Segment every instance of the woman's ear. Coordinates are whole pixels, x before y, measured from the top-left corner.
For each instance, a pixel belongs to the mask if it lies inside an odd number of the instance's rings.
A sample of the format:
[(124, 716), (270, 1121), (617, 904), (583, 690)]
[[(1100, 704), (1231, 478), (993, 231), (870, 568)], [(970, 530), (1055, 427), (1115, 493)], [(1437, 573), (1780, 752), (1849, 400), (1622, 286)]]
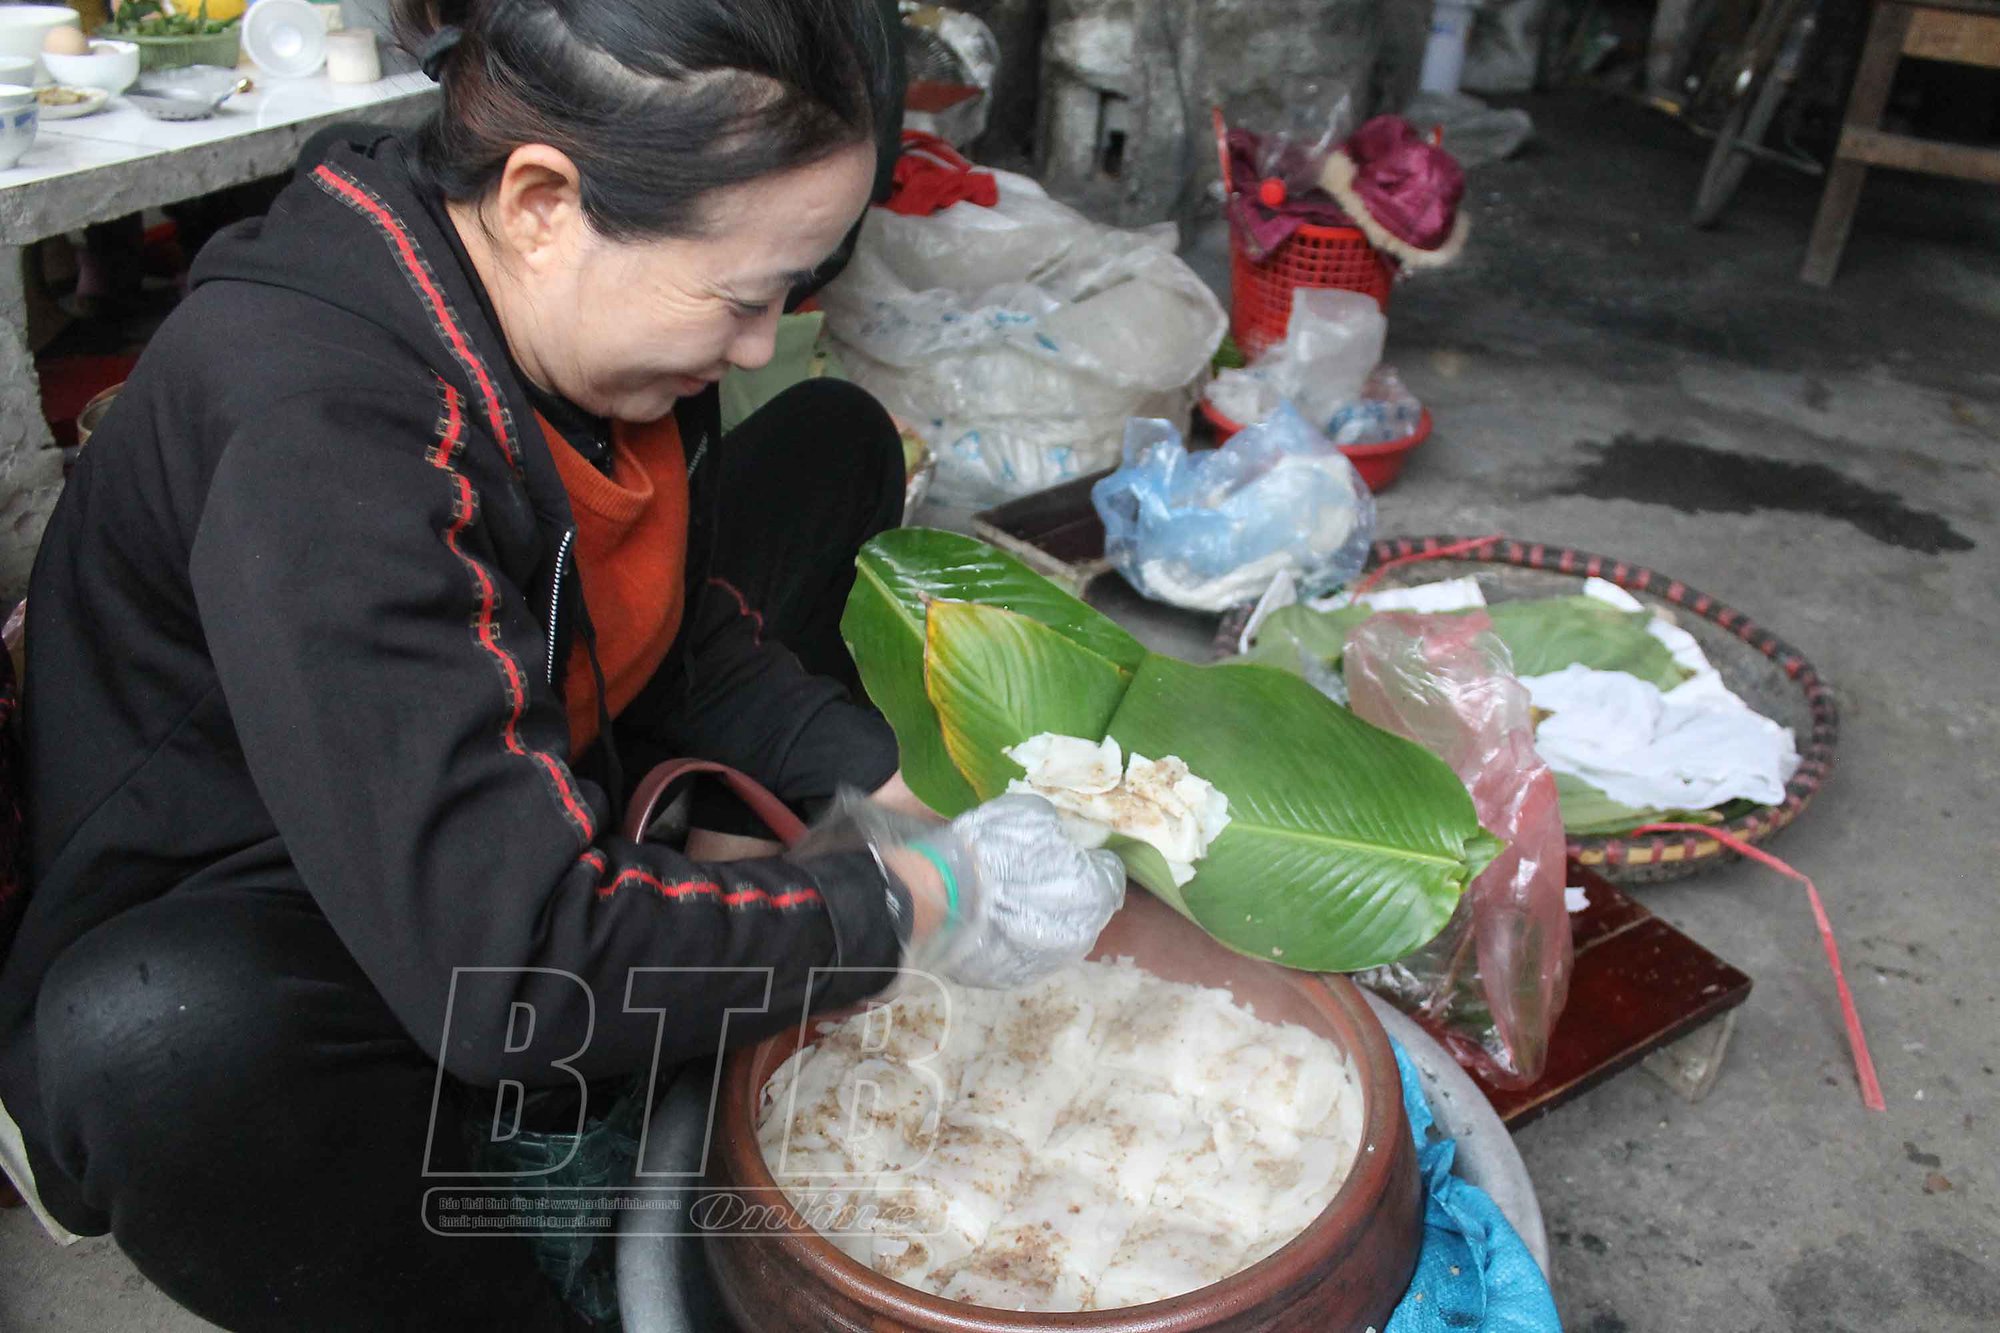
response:
[(491, 205), (491, 215), (502, 244), (515, 260), (533, 270), (572, 263), (587, 231), (580, 198), (580, 174), (568, 155), (547, 144), (528, 144), (515, 149), (509, 157)]

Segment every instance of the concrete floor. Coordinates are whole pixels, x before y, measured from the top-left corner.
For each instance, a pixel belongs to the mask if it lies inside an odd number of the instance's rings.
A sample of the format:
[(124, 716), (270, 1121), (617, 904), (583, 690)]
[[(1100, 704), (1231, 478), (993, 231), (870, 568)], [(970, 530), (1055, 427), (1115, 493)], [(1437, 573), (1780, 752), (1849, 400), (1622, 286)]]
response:
[[(1695, 1106), (1634, 1071), (1521, 1133), (1554, 1241), (1558, 1303), (1575, 1333), (1949, 1331), (2000, 1328), (2000, 1174), (1993, 1166), (2000, 1002), (1989, 956), (2000, 931), (1991, 807), (2000, 779), (2000, 701), (1986, 660), (2000, 633), (1992, 548), (2000, 530), (2000, 192), (1878, 173), (1868, 188), (1844, 273), (1829, 294), (1795, 282), (1816, 195), (1813, 183), (1757, 169), (1722, 230), (1704, 236), (1683, 224), (1705, 145), (1648, 113), (1577, 94), (1531, 102), (1542, 135), (1524, 156), (1473, 175), (1474, 244), (1461, 268), (1402, 286), (1392, 307), (1391, 356), (1437, 416), (1438, 432), (1380, 508), (1384, 534), (1505, 531), (1633, 558), (1722, 596), (1794, 642), (1839, 690), (1844, 720), (1837, 774), (1813, 808), (1776, 846), (1825, 892), (1890, 1105), (1885, 1116), (1859, 1106), (1829, 977), (1799, 887), (1752, 867), (1643, 891), (1645, 902), (1756, 978), (1717, 1090)], [(174, 1312), (103, 1240), (57, 1252), (18, 1210), (0, 1217), (0, 1329), (187, 1331), (207, 1326)], [(1830, 470), (1761, 470), (1727, 453)]]

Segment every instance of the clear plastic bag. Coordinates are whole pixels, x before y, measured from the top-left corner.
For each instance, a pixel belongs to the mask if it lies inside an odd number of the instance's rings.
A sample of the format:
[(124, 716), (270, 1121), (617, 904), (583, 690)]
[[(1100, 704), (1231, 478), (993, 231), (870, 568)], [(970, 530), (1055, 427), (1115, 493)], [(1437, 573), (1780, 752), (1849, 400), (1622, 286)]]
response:
[(1310, 80), (1288, 89), (1275, 124), (1256, 131), (1241, 127), (1224, 131), (1222, 141), (1228, 215), (1238, 243), (1251, 262), (1262, 262), (1306, 224), (1345, 225), (1350, 220), (1320, 181), (1328, 158), (1352, 133), (1356, 120), (1345, 84), (1329, 88)]
[(1253, 182), (1238, 182), (1238, 188), (1254, 191), (1264, 180), (1282, 180), (1290, 196), (1299, 197), (1319, 188), (1319, 176), (1327, 158), (1350, 135), (1358, 122), (1346, 84), (1326, 85), (1308, 79), (1289, 88), (1275, 126), (1259, 134), (1254, 159), (1258, 178)]
[(1265, 350), (1250, 367), (1220, 373), (1204, 392), (1208, 402), (1224, 417), (1244, 426), (1267, 420), (1283, 401), (1292, 403), (1307, 420), (1322, 429), (1362, 395), (1381, 358), (1386, 334), (1386, 320), (1374, 299), (1358, 292), (1328, 288), (1295, 290), (1287, 338)]
[(1106, 529), (1106, 554), (1133, 587), (1149, 598), (1194, 610), (1219, 611), (1254, 601), (1279, 573), (1289, 573), (1307, 595), (1318, 595), (1350, 581), (1365, 563), (1376, 523), (1373, 497), (1350, 463), (1287, 404), (1268, 420), (1239, 432), (1220, 449), (1190, 455), (1175, 427), (1163, 420), (1134, 420), (1127, 426), (1122, 467), (1093, 486), (1093, 501)]
[(1534, 751), (1532, 709), (1526, 689), (1513, 677), (1508, 654), (1483, 611), (1448, 615), (1376, 614), (1348, 633), (1343, 666), (1354, 712), (1368, 722), (1416, 741), (1444, 759), (1467, 785), (1483, 826), (1508, 845), (1472, 883), (1444, 931), (1423, 950), (1356, 978), (1427, 1025), (1459, 1053), (1470, 1054), (1494, 1083), (1523, 1087), (1541, 1076), (1549, 1038), (1566, 998), (1573, 950), (1565, 898), (1565, 843), (1554, 776)]
[(1329, 437), (1335, 445), (1354, 445), (1387, 442), (1405, 438), (1419, 430), (1422, 411), (1421, 404), (1403, 383), (1394, 367), (1378, 366), (1357, 398), (1334, 412), (1325, 427)]
[(1129, 231), (1104, 226), (1051, 199), (1029, 178), (995, 170), (1000, 200), (992, 209), (965, 202), (921, 218), (874, 209), (861, 231), (850, 266), (818, 297), (847, 375), (922, 432), (938, 460), (936, 494), (954, 503), (985, 503), (1038, 490), (1114, 464), (1125, 423), (1131, 416), (1186, 418), (1228, 323), (1218, 299), (1178, 255), (1172, 225)]
[[(488, 1187), (540, 1198), (545, 1191), (606, 1190), (624, 1187), (633, 1180), (647, 1104), (644, 1082), (638, 1082), (615, 1100), (602, 1119), (590, 1119), (579, 1133), (516, 1132), (511, 1138), (495, 1141), (476, 1117), (468, 1119), (463, 1129), (479, 1170), (488, 1177)], [(553, 1228), (533, 1237), (532, 1245), (537, 1265), (569, 1306), (607, 1329), (618, 1325), (615, 1231), (579, 1226), (572, 1229)]]

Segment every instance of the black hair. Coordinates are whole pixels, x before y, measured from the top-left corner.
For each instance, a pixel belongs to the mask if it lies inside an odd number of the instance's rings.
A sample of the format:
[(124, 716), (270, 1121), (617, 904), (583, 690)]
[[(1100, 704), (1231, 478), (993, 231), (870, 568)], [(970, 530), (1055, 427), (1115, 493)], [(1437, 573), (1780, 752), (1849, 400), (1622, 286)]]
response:
[(700, 202), (709, 192), (813, 163), (847, 146), (870, 141), (891, 86), (890, 35), (877, 0), (394, 0), (396, 35), (442, 84), (442, 105), (415, 138), (415, 170), (452, 201), (481, 198), (496, 185), (513, 150), (527, 143), (546, 143), (567, 154), (579, 171), (583, 214), (598, 232), (622, 240), (692, 235), (700, 230)]

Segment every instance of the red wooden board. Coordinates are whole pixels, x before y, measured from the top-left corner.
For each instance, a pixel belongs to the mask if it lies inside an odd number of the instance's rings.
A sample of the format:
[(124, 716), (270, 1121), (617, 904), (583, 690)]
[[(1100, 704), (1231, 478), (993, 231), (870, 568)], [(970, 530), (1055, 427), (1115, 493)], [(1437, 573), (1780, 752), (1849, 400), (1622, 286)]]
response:
[(1495, 1088), (1468, 1069), (1510, 1129), (1526, 1124), (1638, 1062), (1646, 1055), (1743, 1003), (1752, 988), (1751, 979), (1594, 873), (1571, 864), (1569, 882), (1586, 890), (1589, 906), (1571, 917), (1575, 957), (1568, 1002), (1553, 1034), (1545, 1073), (1537, 1083), (1521, 1091)]

